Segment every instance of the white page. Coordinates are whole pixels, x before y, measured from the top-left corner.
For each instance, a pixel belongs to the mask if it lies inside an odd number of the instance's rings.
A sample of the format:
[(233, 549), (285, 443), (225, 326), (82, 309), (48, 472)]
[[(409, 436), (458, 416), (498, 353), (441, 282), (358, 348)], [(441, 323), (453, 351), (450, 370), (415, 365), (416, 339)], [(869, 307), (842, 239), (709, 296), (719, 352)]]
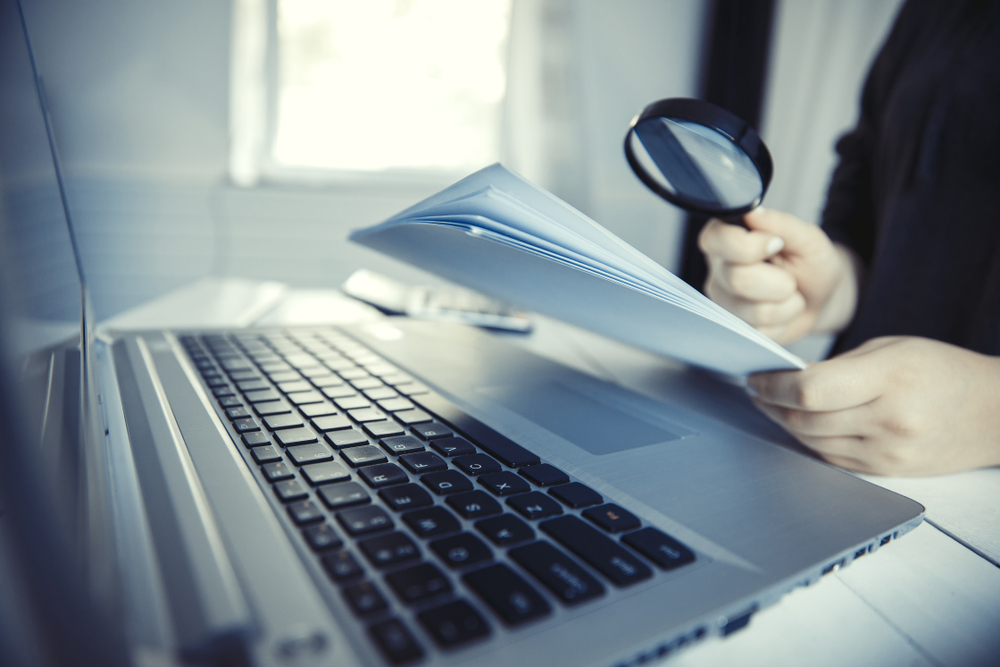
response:
[[(555, 262), (638, 292), (694, 314), (709, 324), (726, 328), (795, 367), (805, 368), (802, 361), (743, 321), (726, 311), (689, 285), (564, 202), (496, 163), (477, 172), (370, 229), (354, 231), (350, 239), (370, 245), (368, 238), (378, 236), (384, 251), (400, 256), (398, 248), (386, 236), (392, 229), (408, 225), (440, 225)], [(423, 259), (406, 251), (411, 263), (426, 268), (432, 264), (441, 267), (433, 248), (426, 248)], [(517, 294), (500, 294), (476, 287), (501, 299), (518, 303)], [(473, 276), (452, 276), (448, 279), (473, 286)], [(488, 257), (478, 270), (489, 271)], [(572, 301), (569, 294), (562, 297)]]

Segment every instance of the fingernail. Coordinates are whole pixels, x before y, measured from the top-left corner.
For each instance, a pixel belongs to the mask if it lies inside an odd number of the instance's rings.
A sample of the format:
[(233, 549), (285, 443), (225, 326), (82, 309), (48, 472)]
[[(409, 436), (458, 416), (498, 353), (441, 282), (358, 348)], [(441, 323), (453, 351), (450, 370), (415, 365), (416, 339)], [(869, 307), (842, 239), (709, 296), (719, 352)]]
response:
[(772, 237), (768, 242), (765, 249), (767, 256), (771, 256), (776, 254), (782, 250), (784, 246), (784, 240), (780, 237)]

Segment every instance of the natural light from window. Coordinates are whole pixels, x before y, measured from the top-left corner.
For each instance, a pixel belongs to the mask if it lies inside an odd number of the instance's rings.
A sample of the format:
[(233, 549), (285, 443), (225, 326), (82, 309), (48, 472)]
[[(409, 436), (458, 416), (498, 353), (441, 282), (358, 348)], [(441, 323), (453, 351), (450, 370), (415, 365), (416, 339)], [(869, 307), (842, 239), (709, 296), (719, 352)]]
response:
[(278, 105), (273, 157), (278, 166), (361, 171), (374, 171), (398, 168), (459, 170), (483, 166), (498, 159), (500, 114), (506, 86), (505, 57), (510, 14), (510, 0), (278, 0)]

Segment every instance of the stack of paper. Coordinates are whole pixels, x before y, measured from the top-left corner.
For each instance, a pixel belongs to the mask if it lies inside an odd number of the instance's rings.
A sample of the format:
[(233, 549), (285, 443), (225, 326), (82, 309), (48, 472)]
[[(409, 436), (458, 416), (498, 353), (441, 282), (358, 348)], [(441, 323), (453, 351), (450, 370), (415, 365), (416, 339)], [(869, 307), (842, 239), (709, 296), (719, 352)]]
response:
[(374, 227), (353, 232), (350, 239), (491, 296), (649, 350), (728, 374), (741, 375), (763, 370), (805, 368), (804, 362), (721, 307), (566, 203), (496, 163), (473, 174), (446, 189)]

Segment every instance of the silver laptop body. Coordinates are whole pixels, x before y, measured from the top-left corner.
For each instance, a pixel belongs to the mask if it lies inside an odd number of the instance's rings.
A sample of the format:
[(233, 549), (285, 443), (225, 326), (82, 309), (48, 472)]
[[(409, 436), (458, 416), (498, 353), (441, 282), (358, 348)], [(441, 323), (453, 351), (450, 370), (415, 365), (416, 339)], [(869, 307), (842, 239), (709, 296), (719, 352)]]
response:
[(217, 331), (92, 332), (78, 260), (17, 5), (4, 1), (1, 22), (4, 99), (15, 99), (2, 118), (3, 237), (2, 398), (4, 545), (0, 574), (6, 587), (0, 648), (16, 664), (493, 665), (635, 665), (746, 627), (753, 613), (914, 528), (924, 516), (919, 505), (740, 428), (744, 416), (721, 414), (712, 396), (732, 395), (732, 386), (696, 370), (677, 369), (691, 395), (675, 402), (656, 401), (527, 352), (502, 338), (464, 326), (389, 318), (351, 327)]

